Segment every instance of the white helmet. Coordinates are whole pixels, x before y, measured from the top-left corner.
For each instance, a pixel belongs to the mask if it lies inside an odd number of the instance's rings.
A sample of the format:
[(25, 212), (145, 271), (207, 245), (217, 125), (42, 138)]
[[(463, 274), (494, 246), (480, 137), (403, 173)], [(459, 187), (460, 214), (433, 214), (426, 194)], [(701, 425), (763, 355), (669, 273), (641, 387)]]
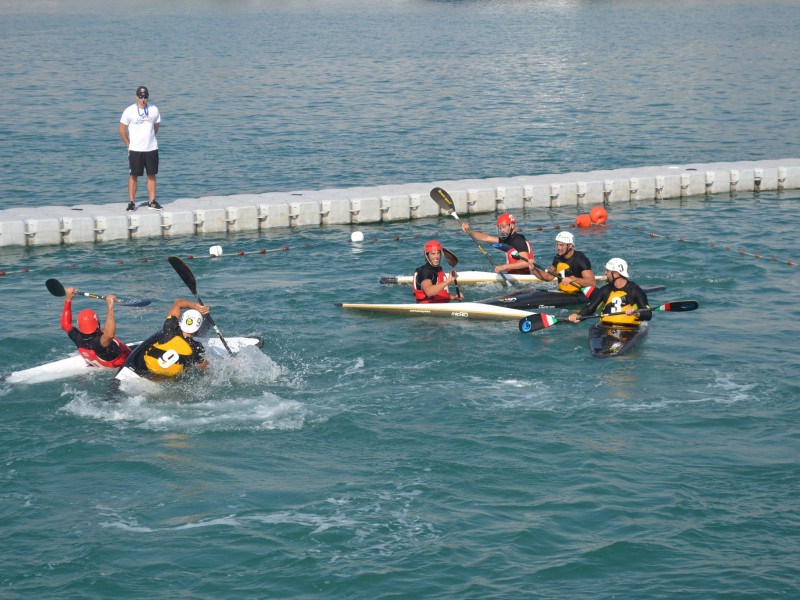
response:
[(574, 245), (574, 238), (573, 234), (567, 231), (562, 231), (556, 236), (555, 241), (561, 243)]
[(180, 328), (184, 333), (193, 334), (199, 330), (203, 322), (203, 317), (201, 313), (194, 309), (189, 309), (184, 312), (181, 317), (179, 323)]
[(628, 265), (626, 261), (620, 258), (612, 258), (605, 264), (605, 269), (611, 272), (615, 272), (621, 275), (624, 279), (629, 279), (630, 277), (628, 273)]

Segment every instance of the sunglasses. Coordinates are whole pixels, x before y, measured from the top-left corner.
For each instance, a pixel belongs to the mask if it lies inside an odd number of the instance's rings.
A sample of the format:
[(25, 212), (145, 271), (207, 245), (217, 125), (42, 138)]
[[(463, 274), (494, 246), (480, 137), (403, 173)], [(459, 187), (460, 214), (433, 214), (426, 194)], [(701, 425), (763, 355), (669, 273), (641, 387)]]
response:
[(149, 98), (149, 94), (137, 94), (137, 97), (141, 99), (145, 99)]

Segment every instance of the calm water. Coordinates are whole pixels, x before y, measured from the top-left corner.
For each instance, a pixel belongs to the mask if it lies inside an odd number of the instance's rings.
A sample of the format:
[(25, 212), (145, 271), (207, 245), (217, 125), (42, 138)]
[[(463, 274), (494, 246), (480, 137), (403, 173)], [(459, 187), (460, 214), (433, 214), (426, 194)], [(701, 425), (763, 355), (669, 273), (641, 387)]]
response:
[[(798, 241), (800, 193), (792, 192), (614, 205), (608, 227), (577, 231), (578, 243), (598, 268), (611, 254), (626, 257), (638, 282), (667, 286), (650, 303), (697, 298), (703, 308), (691, 314), (656, 314), (646, 343), (626, 358), (601, 361), (588, 356), (585, 324), (522, 336), (514, 324), (394, 318), (343, 313), (334, 302), (408, 300), (408, 287), (378, 285), (381, 275), (410, 274), (422, 261), (421, 244), (435, 236), (459, 256), (462, 269), (485, 269), (486, 261), (450, 218), (363, 227), (366, 242), (352, 245), (349, 226), (271, 231), (266, 234), (1, 250), (0, 270), (31, 269), (0, 278), (0, 303), (6, 317), (0, 345), (0, 375), (66, 356), (70, 343), (57, 327), (61, 304), (42, 285), (49, 276), (90, 291), (154, 299), (150, 308), (118, 310), (122, 338), (140, 339), (156, 329), (174, 297), (189, 294), (163, 257), (205, 254), (212, 243), (225, 247), (225, 258), (189, 262), (224, 334), (264, 336), (265, 351), (216, 362), (209, 375), (154, 394), (132, 392), (112, 397), (104, 374), (30, 386), (0, 385), (0, 541), (0, 598), (265, 598), (282, 597), (623, 598), (796, 597), (800, 546), (797, 309)], [(137, 84), (147, 84), (164, 115), (159, 196), (165, 203), (177, 197), (537, 173), (652, 164), (798, 156), (798, 7), (792, 3), (482, 2), (175, 3), (166, 8), (150, 3), (36, 3), (2, 7), (0, 87), (0, 202), (30, 205), (125, 202), (125, 155), (115, 125)], [(554, 226), (572, 223), (575, 210), (518, 213), (540, 257), (552, 254)], [(495, 285), (465, 288), (469, 300), (497, 294)], [(470, 218), (478, 228), (491, 228), (490, 214)]]

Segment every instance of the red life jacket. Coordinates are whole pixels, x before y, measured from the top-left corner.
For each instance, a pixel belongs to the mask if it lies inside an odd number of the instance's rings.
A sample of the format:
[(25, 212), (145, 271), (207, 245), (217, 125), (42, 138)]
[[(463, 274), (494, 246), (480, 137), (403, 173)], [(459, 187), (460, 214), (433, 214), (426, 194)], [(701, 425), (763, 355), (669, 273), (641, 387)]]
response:
[[(417, 303), (445, 303), (450, 301), (450, 294), (447, 286), (432, 298), (427, 297), (424, 291), (417, 287), (416, 276), (416, 272), (413, 279), (413, 290)], [(441, 270), (438, 272), (437, 283), (441, 283), (446, 277), (445, 273)]]
[[(507, 251), (506, 256), (506, 263), (508, 264), (519, 261), (519, 259), (512, 256), (513, 253), (518, 252), (516, 249), (512, 248), (512, 249)], [(530, 274), (530, 269), (531, 268), (527, 267), (522, 269), (512, 269), (507, 271), (508, 274)], [(533, 251), (530, 242), (526, 240), (526, 242), (528, 257), (533, 257)]]
[(114, 368), (121, 367), (131, 352), (130, 348), (120, 340), (114, 337), (114, 341), (120, 346), (121, 354), (111, 361), (109, 361), (99, 358), (93, 350), (85, 348), (78, 348), (78, 353), (86, 360), (87, 364), (99, 367)]

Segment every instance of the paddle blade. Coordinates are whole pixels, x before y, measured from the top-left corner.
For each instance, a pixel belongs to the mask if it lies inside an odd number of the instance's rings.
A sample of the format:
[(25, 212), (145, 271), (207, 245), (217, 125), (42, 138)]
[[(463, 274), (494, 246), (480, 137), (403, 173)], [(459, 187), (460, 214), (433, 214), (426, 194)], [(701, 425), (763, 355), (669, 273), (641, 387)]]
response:
[(544, 314), (534, 313), (519, 320), (519, 330), (524, 333), (529, 333), (542, 330), (561, 322), (556, 318), (550, 315)]
[(450, 266), (453, 267), (457, 266), (458, 262), (458, 257), (446, 248), (442, 248), (442, 252)]
[(187, 286), (192, 293), (196, 295), (196, 281), (191, 269), (187, 266), (183, 260), (176, 256), (168, 257), (169, 263)]
[(436, 187), (431, 190), (430, 195), (431, 197), (438, 206), (448, 214), (458, 218), (458, 216), (455, 212), (455, 206), (453, 201), (447, 191), (439, 187)]
[(692, 300), (688, 300), (684, 301), (675, 301), (666, 303), (659, 306), (652, 310), (671, 312), (686, 312), (693, 311), (699, 308), (699, 302)]
[(62, 297), (66, 296), (66, 292), (64, 287), (57, 279), (51, 278), (46, 281), (45, 283), (48, 290), (51, 294), (58, 297)]

